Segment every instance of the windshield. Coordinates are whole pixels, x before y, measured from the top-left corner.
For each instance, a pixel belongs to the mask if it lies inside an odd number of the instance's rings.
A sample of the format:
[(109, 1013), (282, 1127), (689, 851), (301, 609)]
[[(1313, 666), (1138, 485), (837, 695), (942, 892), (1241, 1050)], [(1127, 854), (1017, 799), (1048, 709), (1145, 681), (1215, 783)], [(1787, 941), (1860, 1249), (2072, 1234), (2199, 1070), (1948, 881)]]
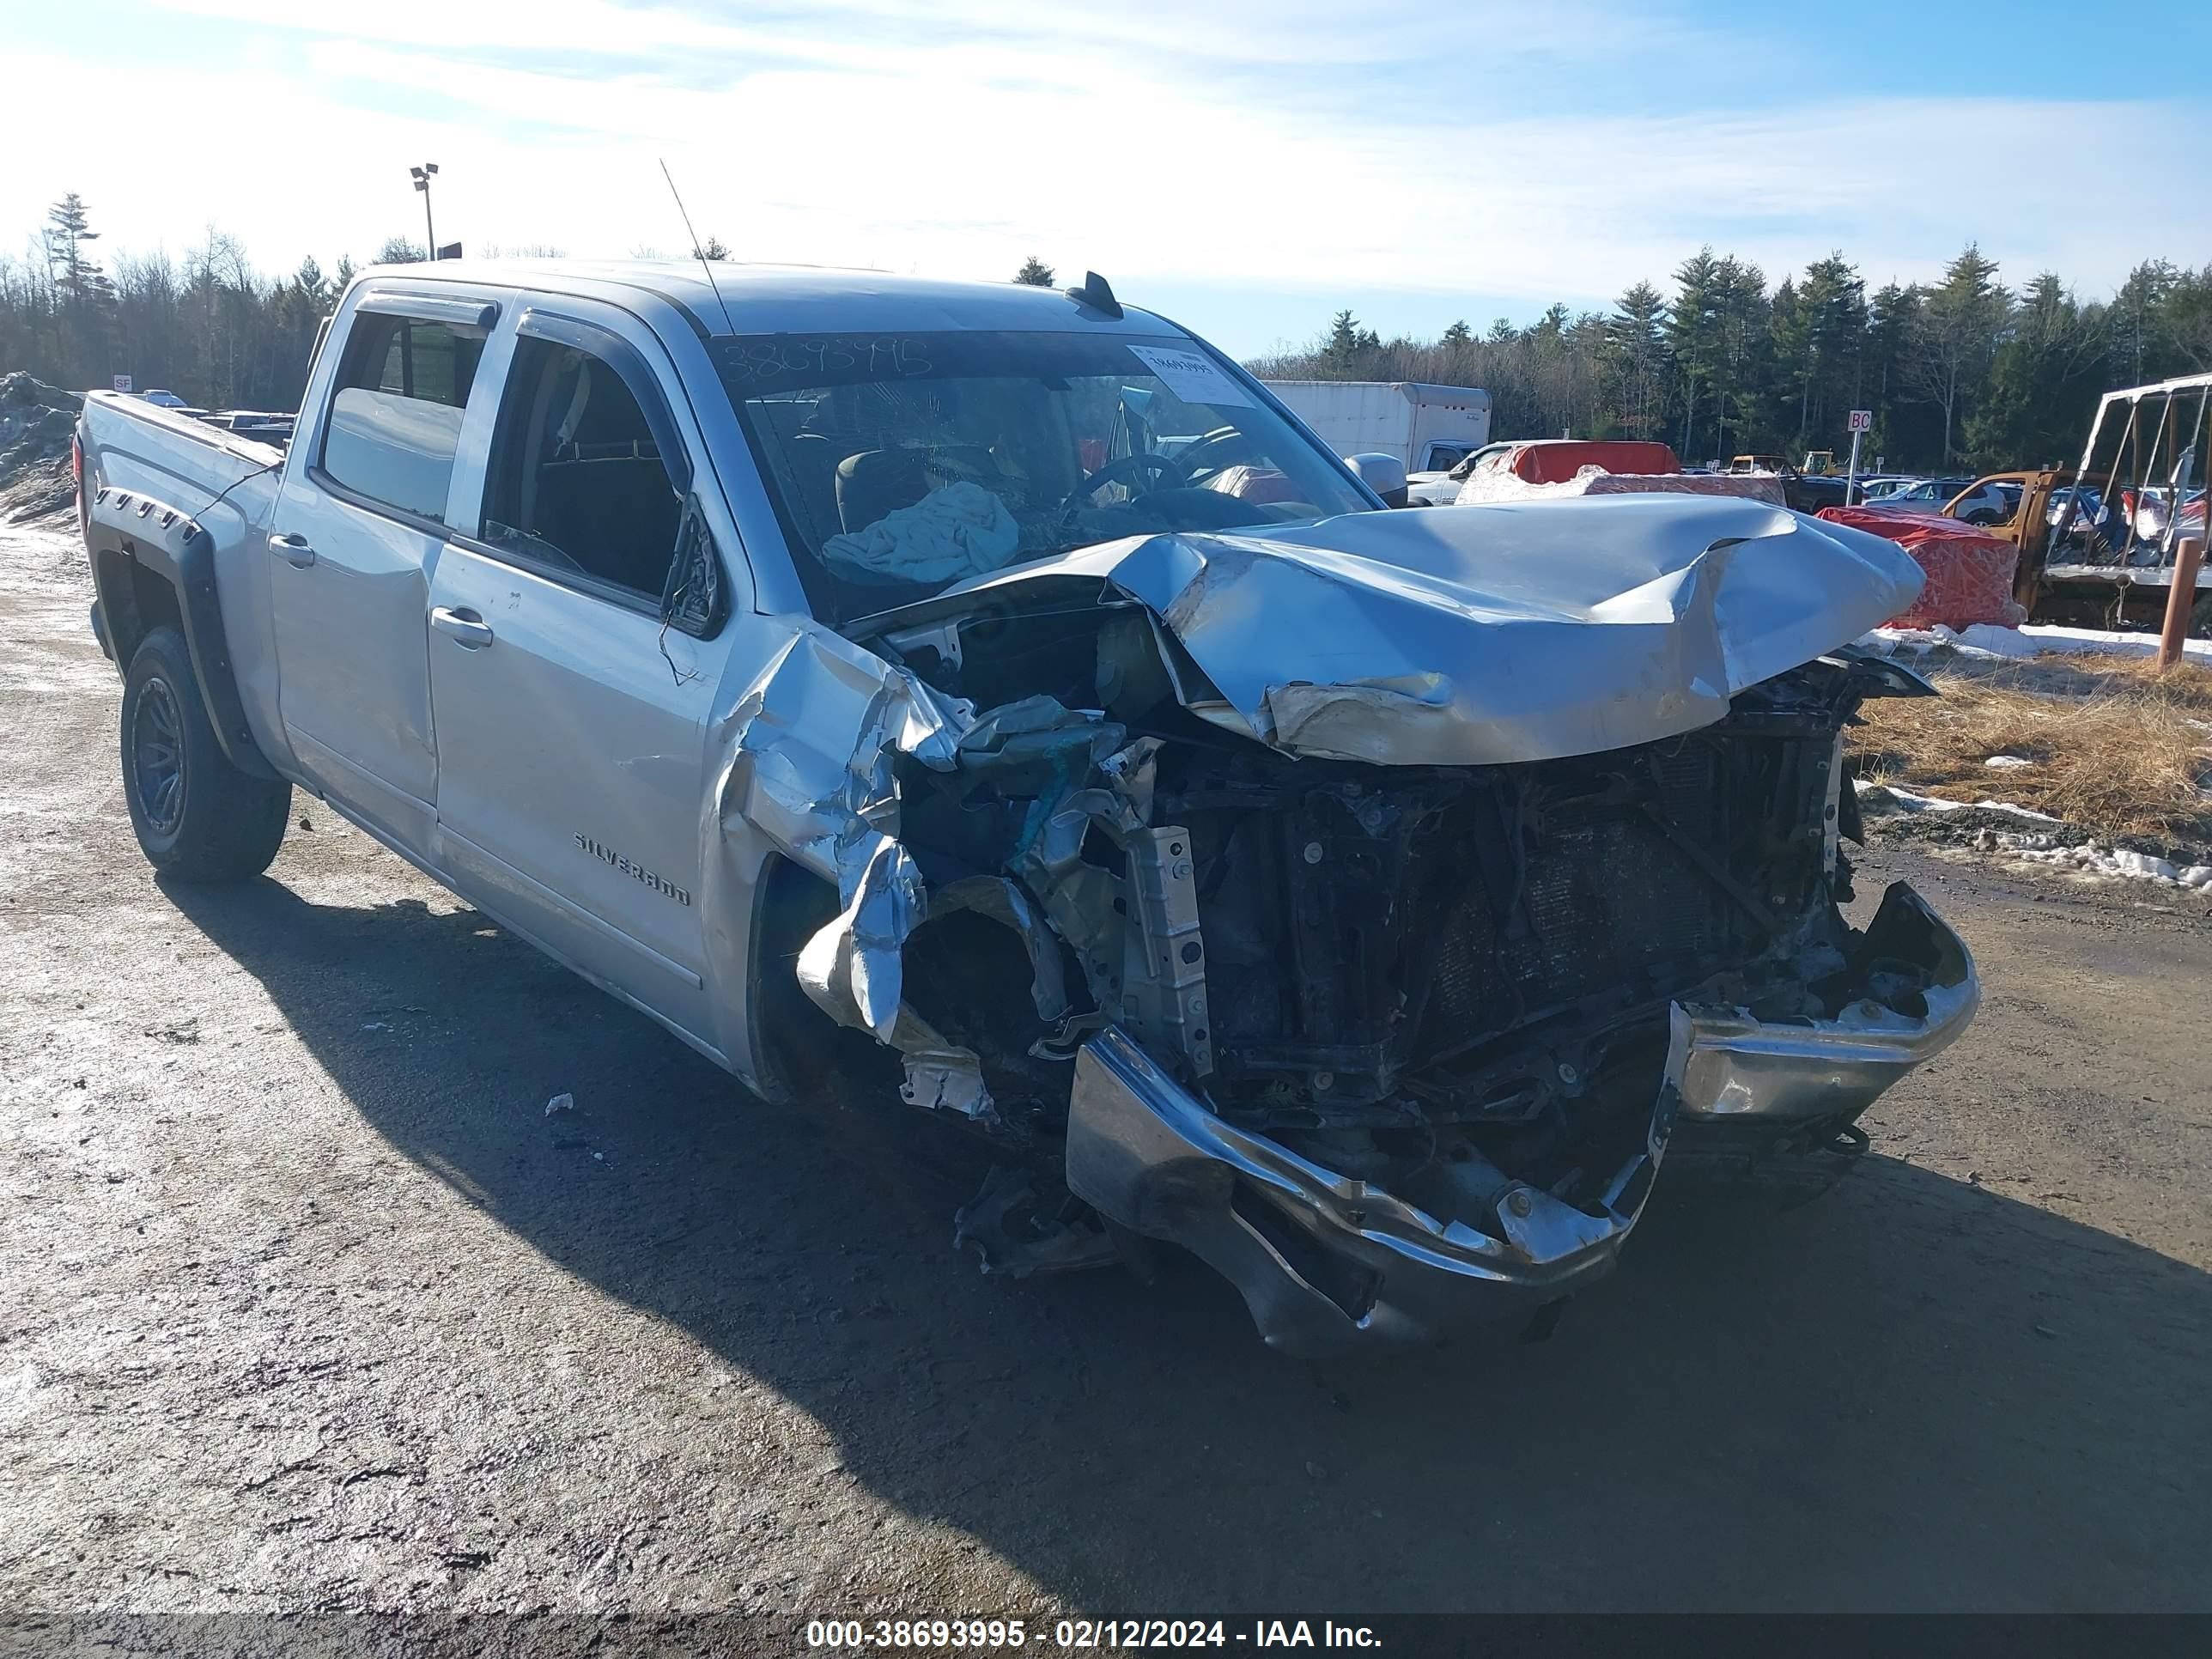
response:
[(817, 614), (838, 622), (919, 599), (969, 577), (1118, 538), (1166, 532), (1212, 532), (1310, 520), (1373, 506), (1337, 463), (1261, 400), (1247, 382), (1186, 337), (961, 331), (876, 336), (758, 336), (714, 341), (714, 362), (769, 489)]

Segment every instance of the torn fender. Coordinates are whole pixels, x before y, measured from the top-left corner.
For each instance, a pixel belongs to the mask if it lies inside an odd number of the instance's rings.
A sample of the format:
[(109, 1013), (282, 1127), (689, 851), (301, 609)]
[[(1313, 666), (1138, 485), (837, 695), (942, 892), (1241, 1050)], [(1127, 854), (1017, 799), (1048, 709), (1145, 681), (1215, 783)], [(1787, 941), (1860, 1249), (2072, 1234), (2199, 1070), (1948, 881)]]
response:
[(803, 946), (797, 971), (806, 994), (836, 1019), (890, 1042), (900, 1015), (902, 946), (928, 911), (924, 885), (911, 855), (898, 842), (898, 797), (892, 767), (904, 755), (937, 769), (951, 769), (958, 733), (970, 718), (965, 706), (939, 696), (912, 676), (827, 631), (806, 628), (794, 634), (714, 726), (708, 738), (722, 760), (708, 804), (708, 842), (747, 847), (741, 867), (757, 868), (757, 842), (763, 842), (836, 886), (841, 913)]

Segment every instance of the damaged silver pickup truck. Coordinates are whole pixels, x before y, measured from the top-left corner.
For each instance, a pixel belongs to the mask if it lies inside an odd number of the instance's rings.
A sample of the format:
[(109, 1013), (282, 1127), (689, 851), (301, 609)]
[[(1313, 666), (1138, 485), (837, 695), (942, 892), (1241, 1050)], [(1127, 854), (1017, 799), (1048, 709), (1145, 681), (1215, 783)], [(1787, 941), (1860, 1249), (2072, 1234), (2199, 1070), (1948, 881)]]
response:
[(1613, 1263), (1670, 1151), (1854, 1150), (1869, 1103), (1963, 1030), (1978, 996), (1967, 950), (1911, 889), (1893, 886), (1863, 930), (1845, 921), (1855, 815), (1840, 738), (1862, 699), (1928, 689), (1846, 643), (1912, 599), (1918, 571), (1891, 543), (1750, 501), (1652, 496), (1395, 513), (1240, 369), (1172, 324), (1121, 306), (1097, 279), (1066, 292), (744, 267), (437, 265), (368, 272), (350, 289), (319, 353), (289, 453), (95, 393), (79, 433), (96, 630), (125, 677), (121, 752), (132, 822), (152, 862), (180, 880), (251, 878), (272, 860), (298, 787), (774, 1099), (807, 1097), (840, 1044), (882, 1060), (884, 1091), (998, 1147), (996, 1170), (956, 1225), (988, 1267), (1016, 1274), (1100, 1265), (1167, 1241), (1231, 1279), (1268, 1342), (1300, 1353), (1413, 1340), (1544, 1314)]

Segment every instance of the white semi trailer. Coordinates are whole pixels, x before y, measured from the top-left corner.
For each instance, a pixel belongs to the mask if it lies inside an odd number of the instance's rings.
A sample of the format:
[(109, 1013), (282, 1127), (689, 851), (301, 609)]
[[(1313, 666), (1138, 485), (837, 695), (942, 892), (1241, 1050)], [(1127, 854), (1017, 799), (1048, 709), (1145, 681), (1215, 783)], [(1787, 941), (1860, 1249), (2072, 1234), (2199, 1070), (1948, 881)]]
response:
[(1332, 450), (1340, 454), (1384, 453), (1401, 459), (1410, 475), (1444, 471), (1489, 441), (1492, 399), (1481, 389), (1409, 382), (1310, 380), (1268, 380), (1262, 383)]

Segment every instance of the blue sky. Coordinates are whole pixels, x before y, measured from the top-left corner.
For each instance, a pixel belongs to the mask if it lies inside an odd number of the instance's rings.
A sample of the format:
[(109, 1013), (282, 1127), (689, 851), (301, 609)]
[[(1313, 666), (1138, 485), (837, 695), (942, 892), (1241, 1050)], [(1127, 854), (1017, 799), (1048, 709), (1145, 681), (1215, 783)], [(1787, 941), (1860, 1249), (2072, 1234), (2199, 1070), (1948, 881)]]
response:
[(407, 165), (435, 159), (440, 239), (603, 256), (686, 245), (654, 162), (665, 156), (700, 226), (749, 257), (1002, 278), (1034, 252), (1073, 277), (1086, 267), (1241, 355), (1309, 339), (1344, 305), (1383, 331), (1432, 335), (1455, 318), (1526, 319), (1554, 298), (1595, 307), (1709, 242), (1781, 275), (1840, 247), (1873, 283), (1927, 277), (1971, 238), (2015, 282), (2055, 268), (2087, 293), (2107, 292), (2142, 256), (2212, 262), (2212, 110), (2198, 72), (2212, 58), (2212, 5), (2151, 0), (2129, 11), (2122, 43), (2075, 4), (1838, 4), (1790, 26), (1771, 0), (1628, 7), (1579, 0), (1509, 3), (953, 0), (922, 8), (861, 0), (752, 5), (612, 0), (76, 0), (5, 9), (11, 140), (0, 155), (0, 251), (20, 251), (48, 200), (76, 189), (115, 247), (185, 249), (217, 226), (271, 270), (422, 232)]

